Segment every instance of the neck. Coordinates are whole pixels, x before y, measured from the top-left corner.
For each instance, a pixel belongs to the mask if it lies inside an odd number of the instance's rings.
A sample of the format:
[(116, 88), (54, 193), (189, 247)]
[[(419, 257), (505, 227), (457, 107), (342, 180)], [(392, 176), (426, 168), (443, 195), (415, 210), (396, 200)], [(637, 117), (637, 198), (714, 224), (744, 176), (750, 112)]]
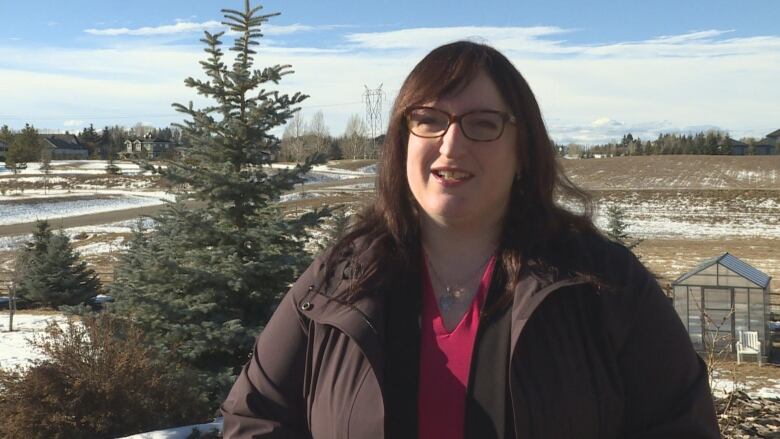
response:
[(501, 230), (500, 223), (490, 224), (479, 227), (459, 228), (438, 223), (424, 216), (421, 222), (422, 242), (427, 255), (443, 271), (442, 275), (448, 276), (456, 275), (483, 263), (486, 257), (495, 251), (500, 237)]

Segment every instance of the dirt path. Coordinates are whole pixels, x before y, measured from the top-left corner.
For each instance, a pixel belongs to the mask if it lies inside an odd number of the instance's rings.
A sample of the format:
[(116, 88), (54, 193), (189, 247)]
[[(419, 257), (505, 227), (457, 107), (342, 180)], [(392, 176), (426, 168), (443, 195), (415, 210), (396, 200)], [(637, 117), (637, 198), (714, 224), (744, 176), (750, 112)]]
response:
[[(142, 207), (119, 210), (61, 218), (51, 219), (48, 220), (51, 225), (54, 229), (106, 224), (120, 221), (129, 220), (143, 216), (157, 214), (165, 205), (155, 205)], [(7, 225), (0, 225), (0, 236), (11, 236), (32, 233), (35, 228), (35, 222), (22, 223)]]

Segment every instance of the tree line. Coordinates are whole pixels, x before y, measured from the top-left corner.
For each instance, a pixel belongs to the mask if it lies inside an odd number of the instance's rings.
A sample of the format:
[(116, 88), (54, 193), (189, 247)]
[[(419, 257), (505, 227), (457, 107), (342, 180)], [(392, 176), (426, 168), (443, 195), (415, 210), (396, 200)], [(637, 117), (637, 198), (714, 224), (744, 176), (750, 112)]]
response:
[(370, 137), (366, 123), (358, 114), (352, 114), (348, 120), (344, 134), (338, 137), (334, 137), (330, 135), (329, 129), (325, 123), (322, 111), (316, 111), (307, 122), (302, 112), (297, 112), (285, 126), (278, 158), (279, 161), (300, 162), (313, 154), (323, 154), (330, 159), (376, 159), (378, 155), (378, 141)]
[[(129, 128), (118, 126), (106, 126), (100, 130), (95, 130), (93, 123), (76, 133), (65, 131), (65, 135), (72, 134), (77, 138), (78, 142), (86, 148), (89, 158), (108, 160), (115, 159), (125, 148), (124, 142), (146, 136), (162, 140), (170, 141), (178, 145), (182, 143), (181, 131), (175, 127), (168, 127), (156, 128), (139, 123)], [(7, 145), (7, 149), (4, 159), (7, 167), (12, 168), (18, 164), (42, 161), (42, 156), (45, 152), (41, 133), (32, 125), (26, 122), (25, 127), (17, 131), (10, 129), (8, 125), (0, 125), (0, 141)]]
[(756, 154), (756, 147), (761, 141), (752, 137), (741, 138), (737, 142), (726, 133), (713, 130), (691, 134), (660, 133), (655, 140), (644, 140), (629, 133), (624, 135), (620, 141), (594, 145), (587, 148), (577, 144), (557, 145), (558, 151), (563, 155), (585, 158), (591, 158), (597, 154), (608, 157), (621, 156), (664, 155), (682, 154), (691, 155), (730, 155), (735, 152), (735, 148), (743, 148), (742, 144), (747, 145), (744, 152), (747, 156)]
[[(307, 121), (302, 112), (298, 112), (284, 127), (281, 145), (275, 159), (279, 161), (301, 162), (313, 154), (323, 154), (330, 159), (376, 159), (382, 138), (372, 139), (365, 122), (358, 114), (352, 114), (349, 118), (344, 133), (340, 136), (332, 136), (321, 111), (317, 111)], [(157, 139), (169, 141), (180, 147), (188, 146), (180, 128), (175, 125), (168, 127), (153, 127), (139, 123), (129, 128), (118, 126), (107, 126), (97, 131), (92, 124), (73, 134), (87, 150), (89, 158), (108, 160), (118, 158), (118, 154), (125, 150), (124, 142), (147, 136)], [(40, 131), (28, 122), (21, 130), (15, 131), (3, 124), (0, 128), (0, 141), (9, 146), (5, 156), (5, 162), (12, 167), (17, 164), (41, 161), (43, 151)]]

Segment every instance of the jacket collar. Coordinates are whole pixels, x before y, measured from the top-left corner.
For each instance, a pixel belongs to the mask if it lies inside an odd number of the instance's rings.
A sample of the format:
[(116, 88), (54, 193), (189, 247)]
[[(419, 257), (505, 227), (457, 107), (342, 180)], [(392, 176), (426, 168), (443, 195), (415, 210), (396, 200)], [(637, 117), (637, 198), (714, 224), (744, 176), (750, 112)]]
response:
[[(383, 294), (368, 294), (352, 304), (339, 299), (351, 286), (349, 262), (344, 261), (334, 271), (334, 278), (329, 283), (324, 276), (324, 269), (321, 268), (312, 292), (306, 299), (306, 316), (319, 323), (335, 327), (355, 341), (361, 348), (377, 372), (382, 371), (383, 337), (385, 325), (385, 298)], [(513, 356), (522, 331), (535, 311), (550, 294), (562, 288), (586, 283), (586, 280), (567, 275), (553, 274), (543, 277), (535, 274), (525, 269), (515, 289), (512, 308), (510, 356)]]

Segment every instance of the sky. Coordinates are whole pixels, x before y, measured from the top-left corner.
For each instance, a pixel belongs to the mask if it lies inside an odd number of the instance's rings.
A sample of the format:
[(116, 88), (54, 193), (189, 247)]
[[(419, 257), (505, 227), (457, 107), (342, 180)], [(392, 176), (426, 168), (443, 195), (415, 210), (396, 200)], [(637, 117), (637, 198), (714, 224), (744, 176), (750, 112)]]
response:
[[(694, 132), (712, 129), (727, 131), (733, 137), (762, 137), (780, 127), (780, 2), (773, 0), (642, 1), (638, 0), (538, 1), (515, 0), (447, 1), (270, 0), (260, 3), (265, 13), (282, 13), (266, 22), (256, 60), (258, 68), (278, 64), (290, 64), (295, 73), (284, 77), (277, 88), (284, 93), (302, 92), (310, 96), (300, 106), (305, 120), (321, 110), (332, 135), (341, 135), (351, 114), (366, 115), (365, 90), (381, 88), (384, 94), (383, 114), (387, 114), (404, 77), (427, 52), (439, 45), (462, 38), (488, 43), (505, 53), (530, 84), (540, 104), (550, 134), (557, 143), (593, 144), (616, 140), (628, 132), (647, 141), (661, 133)], [(221, 8), (243, 9), (243, 0), (198, 1), (30, 0), (24, 2), (0, 0), (0, 122), (18, 130), (27, 122), (42, 130), (77, 132), (86, 126), (133, 125), (140, 123), (161, 127), (184, 120), (170, 104), (194, 102), (196, 107), (210, 103), (183, 84), (186, 77), (202, 77), (203, 31), (220, 32)], [(229, 48), (231, 36), (226, 34), (224, 49)]]

